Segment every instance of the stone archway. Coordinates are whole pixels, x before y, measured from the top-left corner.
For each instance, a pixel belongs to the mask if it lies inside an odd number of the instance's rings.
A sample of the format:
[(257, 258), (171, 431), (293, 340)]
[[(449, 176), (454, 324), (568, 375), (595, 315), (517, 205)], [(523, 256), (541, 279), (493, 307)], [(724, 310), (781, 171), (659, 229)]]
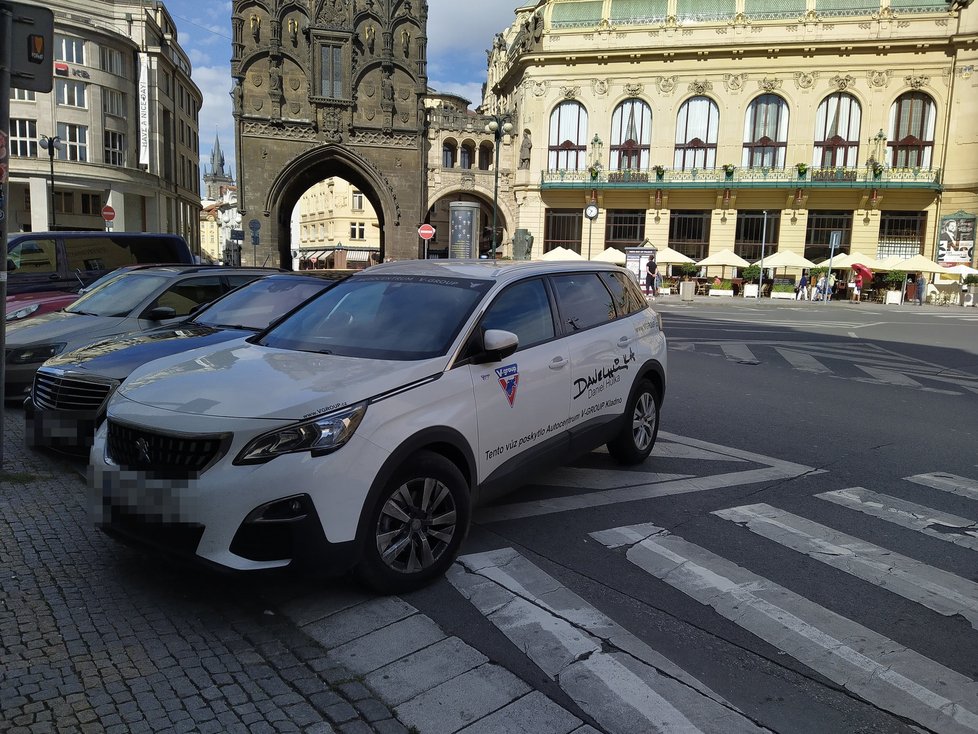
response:
[(289, 234), (291, 210), (303, 190), (326, 176), (337, 175), (360, 187), (374, 206), (381, 224), (382, 256), (408, 259), (420, 256), (416, 226), (423, 220), (426, 197), (424, 118), (423, 100), (427, 89), (425, 60), (427, 4), (400, 0), (363, 5), (345, 0), (234, 0), (232, 18), (232, 69), (238, 169), (238, 201), (244, 220), (260, 222), (257, 260), (277, 260), (285, 268), (291, 261)]

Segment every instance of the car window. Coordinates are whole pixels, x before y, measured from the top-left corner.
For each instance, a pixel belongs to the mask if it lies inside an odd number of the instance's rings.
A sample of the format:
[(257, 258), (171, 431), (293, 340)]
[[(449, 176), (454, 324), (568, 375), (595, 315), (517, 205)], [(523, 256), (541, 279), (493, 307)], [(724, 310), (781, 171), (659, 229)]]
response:
[(331, 285), (329, 281), (313, 282), (290, 278), (273, 278), (254, 281), (230, 294), (201, 311), (193, 320), (196, 323), (214, 326), (238, 326), (258, 330), (267, 327), (270, 322), (288, 312), (298, 305)]
[(65, 242), (69, 270), (96, 271), (112, 269), (122, 266), (143, 263), (163, 263), (180, 262), (175, 238), (142, 236), (136, 237), (103, 233), (85, 237), (66, 237)]
[(169, 307), (174, 309), (176, 316), (184, 316), (189, 314), (196, 306), (210, 302), (224, 293), (225, 289), (221, 282), (220, 276), (211, 276), (181, 280), (175, 283), (164, 291), (147, 309), (147, 311), (157, 307)]
[(237, 288), (237, 287), (251, 282), (257, 278), (262, 276), (263, 274), (240, 273), (242, 274), (233, 274), (226, 276), (231, 288)]
[(612, 296), (595, 272), (554, 276), (553, 279), (560, 316), (565, 331), (578, 331), (616, 319), (617, 314)]
[(8, 268), (26, 273), (52, 273), (57, 271), (56, 244), (53, 239), (29, 239), (25, 240), (19, 240), (16, 244), (8, 245)]
[(168, 279), (164, 276), (147, 273), (127, 273), (107, 281), (100, 286), (83, 295), (64, 310), (73, 313), (84, 313), (102, 316), (124, 316), (128, 314), (155, 291), (164, 286)]
[(620, 316), (630, 315), (648, 308), (648, 303), (635, 284), (629, 279), (625, 273), (613, 272), (602, 272), (600, 276), (612, 295), (617, 309)]
[(543, 279), (534, 279), (512, 285), (499, 294), (488, 308), (480, 323), (481, 328), (506, 330), (517, 334), (520, 349), (526, 348), (553, 338), (555, 333), (552, 310)]
[(355, 276), (336, 285), (277, 325), (260, 339), (260, 344), (277, 348), (378, 359), (403, 360), (426, 359), (445, 354), (463, 325), (491, 285), (490, 281), (443, 277), (362, 275)]

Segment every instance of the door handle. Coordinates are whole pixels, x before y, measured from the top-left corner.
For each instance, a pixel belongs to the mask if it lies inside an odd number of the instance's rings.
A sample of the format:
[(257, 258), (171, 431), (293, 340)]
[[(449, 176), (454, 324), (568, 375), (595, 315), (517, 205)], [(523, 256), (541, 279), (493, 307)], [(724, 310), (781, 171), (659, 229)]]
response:
[(558, 356), (553, 358), (549, 365), (549, 368), (554, 370), (563, 368), (569, 362), (566, 358), (562, 356)]
[(627, 347), (633, 340), (632, 338), (627, 336), (622, 336), (617, 342), (618, 347), (623, 348)]

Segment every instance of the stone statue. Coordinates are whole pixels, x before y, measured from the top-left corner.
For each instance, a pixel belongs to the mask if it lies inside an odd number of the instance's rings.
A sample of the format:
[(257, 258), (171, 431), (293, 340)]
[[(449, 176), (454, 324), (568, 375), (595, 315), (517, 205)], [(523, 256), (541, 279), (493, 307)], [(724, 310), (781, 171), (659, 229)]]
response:
[(520, 156), (518, 168), (522, 170), (528, 170), (530, 166), (530, 158), (532, 147), (532, 143), (530, 131), (528, 129), (524, 131), (520, 149)]

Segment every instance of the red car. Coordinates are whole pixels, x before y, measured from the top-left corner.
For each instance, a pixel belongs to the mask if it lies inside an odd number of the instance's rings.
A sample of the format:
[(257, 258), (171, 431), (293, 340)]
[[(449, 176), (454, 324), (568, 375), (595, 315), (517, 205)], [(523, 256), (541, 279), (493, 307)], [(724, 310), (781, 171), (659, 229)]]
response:
[(75, 301), (79, 297), (79, 293), (60, 291), (45, 291), (16, 294), (7, 296), (5, 302), (4, 315), (6, 322), (18, 321), (50, 312), (58, 311)]

